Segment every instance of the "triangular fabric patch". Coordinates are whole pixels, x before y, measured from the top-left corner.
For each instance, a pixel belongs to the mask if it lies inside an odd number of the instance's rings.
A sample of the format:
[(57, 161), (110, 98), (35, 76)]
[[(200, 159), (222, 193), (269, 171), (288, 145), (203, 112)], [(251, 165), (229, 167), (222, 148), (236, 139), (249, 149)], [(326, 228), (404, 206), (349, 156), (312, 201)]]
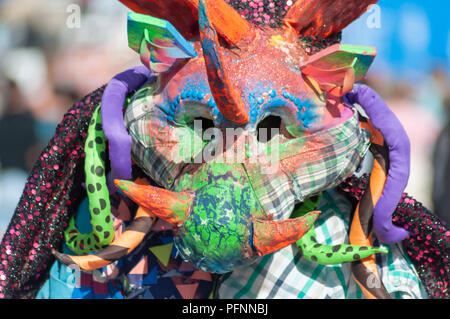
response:
[(212, 281), (212, 278), (210, 273), (200, 270), (197, 271), (192, 274), (191, 279), (201, 280), (208, 281)]
[(142, 258), (130, 272), (130, 274), (147, 274), (148, 272), (148, 267), (147, 256), (146, 256)]
[(151, 247), (149, 249), (166, 268), (167, 266), (169, 261), (173, 246), (173, 243), (172, 243), (164, 245)]
[(128, 207), (124, 201), (122, 199), (117, 210), (118, 214), (117, 218), (123, 221), (128, 221), (131, 219), (131, 215)]
[(143, 299), (154, 299), (154, 298), (150, 291), (148, 290), (150, 289), (146, 289), (146, 290), (143, 297), (145, 298)]
[(143, 284), (146, 285), (150, 285), (157, 284), (157, 267), (154, 267), (145, 277), (143, 281)]
[(181, 295), (183, 299), (193, 299), (195, 295), (197, 288), (199, 284), (197, 283), (193, 284), (181, 285), (176, 285), (177, 290), (178, 290)]

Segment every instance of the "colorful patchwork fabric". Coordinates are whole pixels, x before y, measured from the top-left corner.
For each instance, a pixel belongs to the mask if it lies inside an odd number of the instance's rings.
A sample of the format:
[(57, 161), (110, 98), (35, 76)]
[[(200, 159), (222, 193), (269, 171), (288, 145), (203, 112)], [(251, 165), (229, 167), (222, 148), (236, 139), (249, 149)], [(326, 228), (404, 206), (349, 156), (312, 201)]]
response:
[[(77, 272), (56, 261), (51, 268), (49, 279), (40, 290), (37, 298), (49, 298), (116, 299), (129, 298), (162, 299), (166, 298), (185, 299), (196, 298), (203, 299), (212, 297), (214, 284), (211, 274), (196, 269), (178, 256), (173, 244), (172, 226), (159, 219), (153, 227), (152, 231), (132, 253), (107, 267), (100, 269), (95, 273)], [(364, 298), (363, 293), (351, 277), (350, 263), (335, 265), (319, 265), (302, 258), (300, 251), (294, 244), (280, 251), (263, 257), (253, 265), (236, 269), (233, 273), (222, 276), (217, 295), (219, 299), (228, 298), (293, 298)], [(428, 298), (414, 268), (400, 245), (390, 245), (388, 255), (381, 254), (377, 255), (377, 262), (383, 283), (393, 298)], [(334, 245), (348, 242), (349, 212), (353, 209), (346, 197), (335, 190), (325, 192), (318, 208), (322, 213), (316, 223), (316, 235), (319, 242)], [(113, 195), (112, 202), (116, 234), (120, 234), (132, 218), (136, 207), (131, 201), (119, 195)], [(77, 215), (77, 223), (82, 231), (88, 231), (88, 211), (86, 207), (80, 209)]]
[[(302, 257), (301, 251), (293, 244), (279, 251), (263, 257), (257, 262), (245, 268), (237, 269), (230, 275), (222, 277), (218, 292), (218, 298), (228, 298), (232, 299), (273, 298), (294, 299), (298, 298), (333, 299), (347, 298), (354, 299), (363, 299), (364, 295), (351, 276), (351, 263), (346, 263), (335, 265), (322, 265), (311, 262)], [(404, 252), (400, 244), (389, 245), (389, 254), (376, 254), (378, 268), (382, 281), (392, 298), (427, 298), (427, 294), (418, 277), (416, 271)], [(348, 233), (350, 213), (353, 209), (346, 197), (335, 190), (325, 192), (318, 208), (322, 212), (315, 224), (317, 242), (332, 245), (348, 243)], [(380, 245), (375, 239), (375, 246)]]
[[(136, 298), (154, 299), (184, 299), (209, 298), (213, 290), (214, 282), (211, 274), (197, 269), (179, 257), (173, 243), (172, 226), (163, 220), (157, 220), (151, 231), (139, 246), (130, 254), (124, 257), (113, 264), (91, 272), (82, 272), (68, 267), (58, 261), (54, 263), (50, 271), (50, 277), (38, 293), (37, 298), (46, 299), (128, 299)], [(114, 220), (115, 235), (119, 236), (126, 228), (136, 212), (137, 206), (128, 199), (119, 194), (115, 194), (110, 197)], [(86, 201), (81, 204), (77, 214), (76, 222), (81, 232), (90, 232), (88, 205)], [(65, 247), (63, 252), (74, 254)]]

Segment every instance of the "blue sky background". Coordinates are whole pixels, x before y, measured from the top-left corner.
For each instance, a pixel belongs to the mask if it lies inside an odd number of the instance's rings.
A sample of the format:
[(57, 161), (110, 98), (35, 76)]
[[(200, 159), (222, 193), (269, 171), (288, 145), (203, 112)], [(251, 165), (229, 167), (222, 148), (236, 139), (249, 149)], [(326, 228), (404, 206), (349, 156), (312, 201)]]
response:
[[(343, 43), (373, 46), (377, 47), (378, 54), (370, 72), (388, 72), (397, 77), (405, 77), (413, 81), (432, 70), (435, 66), (439, 65), (449, 73), (450, 57), (450, 0), (434, 0), (430, 1), (418, 0), (380, 0), (378, 3), (379, 9), (371, 9), (344, 30), (343, 35)], [(380, 14), (379, 25), (375, 23), (374, 14)]]

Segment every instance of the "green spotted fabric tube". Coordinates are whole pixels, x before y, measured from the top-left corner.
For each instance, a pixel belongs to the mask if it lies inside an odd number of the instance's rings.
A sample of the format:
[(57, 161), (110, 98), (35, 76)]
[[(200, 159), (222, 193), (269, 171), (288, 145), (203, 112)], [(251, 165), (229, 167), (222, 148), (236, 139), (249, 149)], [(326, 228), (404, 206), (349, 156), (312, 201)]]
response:
[(333, 264), (339, 264), (345, 262), (353, 262), (370, 256), (375, 253), (388, 253), (388, 249), (381, 247), (377, 248), (373, 247), (351, 245), (347, 244), (331, 245), (325, 245), (317, 242), (314, 227), (312, 227), (301, 239), (297, 241), (297, 245), (301, 248), (303, 256), (310, 261), (320, 264), (326, 265)]
[[(314, 226), (296, 242), (297, 245), (302, 251), (303, 256), (310, 261), (316, 263), (325, 265), (338, 264), (345, 262), (351, 262), (366, 258), (375, 253), (388, 253), (388, 249), (381, 247), (377, 248), (373, 247), (350, 245), (349, 244), (327, 245), (318, 243), (316, 239), (315, 229)], [(292, 217), (299, 217), (317, 208), (322, 196), (319, 195), (315, 197), (307, 199), (299, 209), (294, 212)]]
[(70, 219), (68, 227), (64, 233), (66, 244), (75, 254), (86, 254), (98, 251), (111, 243), (114, 238), (114, 230), (109, 198), (109, 193), (106, 182), (105, 161), (107, 142), (102, 127), (100, 104), (94, 112), (88, 130), (88, 136), (85, 143), (85, 163), (86, 189), (88, 197), (90, 214), (91, 218), (92, 232), (88, 233), (82, 233), (77, 229), (74, 216)]

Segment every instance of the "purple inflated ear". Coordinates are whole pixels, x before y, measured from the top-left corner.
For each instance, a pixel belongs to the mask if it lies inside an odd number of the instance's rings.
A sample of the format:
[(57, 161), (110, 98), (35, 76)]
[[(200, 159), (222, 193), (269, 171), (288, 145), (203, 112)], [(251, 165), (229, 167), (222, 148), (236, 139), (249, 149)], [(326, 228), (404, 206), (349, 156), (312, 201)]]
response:
[(112, 179), (122, 179), (127, 180), (131, 178), (131, 146), (132, 140), (125, 127), (123, 119), (123, 108), (125, 100), (128, 94), (140, 87), (151, 77), (152, 73), (144, 66), (138, 66), (125, 71), (113, 77), (107, 86), (103, 94), (101, 109), (103, 128), (105, 135), (109, 142), (109, 153), (112, 175)]
[(374, 209), (373, 224), (374, 230), (378, 238), (381, 242), (389, 244), (399, 242), (406, 238), (410, 234), (404, 229), (393, 225), (392, 220), (392, 215), (398, 204), (408, 181), (410, 170), (410, 141), (405, 131), (400, 122), (394, 114), (375, 91), (364, 85), (355, 85), (354, 89), (344, 97), (344, 101), (349, 104), (358, 103), (362, 107), (369, 117), (373, 127), (380, 131), (389, 149), (389, 167), (388, 176), (381, 195)]

